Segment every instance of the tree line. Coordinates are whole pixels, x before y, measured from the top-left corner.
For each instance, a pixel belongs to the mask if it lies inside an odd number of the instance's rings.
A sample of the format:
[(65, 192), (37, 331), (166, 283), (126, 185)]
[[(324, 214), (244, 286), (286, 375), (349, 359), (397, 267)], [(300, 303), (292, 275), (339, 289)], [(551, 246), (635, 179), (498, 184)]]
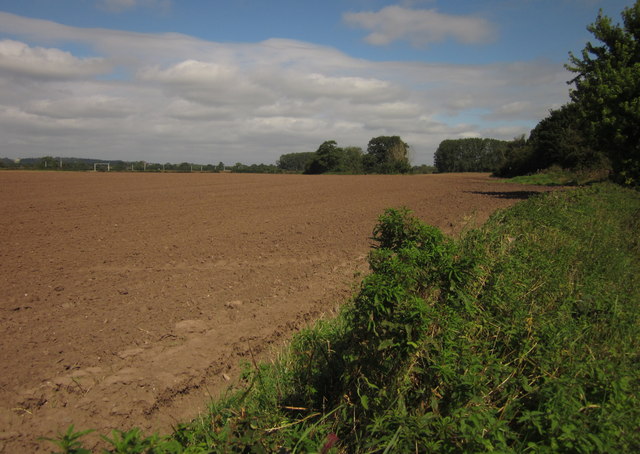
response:
[[(276, 164), (256, 164), (246, 165), (239, 162), (234, 165), (226, 165), (221, 162), (217, 165), (209, 164), (203, 165), (184, 162), (179, 164), (166, 163), (162, 164), (139, 161), (130, 162), (120, 161), (109, 161), (111, 170), (115, 171), (178, 172), (212, 172), (257, 173), (354, 174), (386, 174), (433, 173), (435, 168), (427, 165), (411, 166), (408, 158), (409, 146), (398, 136), (381, 136), (372, 138), (369, 142), (366, 153), (358, 146), (339, 147), (334, 139), (323, 142), (315, 152), (290, 153), (281, 155)], [(94, 170), (94, 164), (108, 162), (103, 160), (76, 158), (56, 158), (46, 156), (41, 158), (26, 158), (16, 162), (5, 158), (0, 161), (0, 167), (51, 170)], [(101, 166), (99, 170), (107, 170)]]
[(278, 167), (284, 171), (293, 172), (301, 172), (307, 174), (395, 174), (418, 173), (432, 173), (435, 169), (430, 166), (411, 166), (408, 155), (410, 147), (398, 136), (379, 136), (371, 139), (368, 144), (366, 152), (356, 146), (339, 147), (335, 140), (324, 141), (315, 152), (309, 152), (291, 153), (282, 155), (277, 163)]
[[(245, 173), (282, 173), (281, 169), (273, 164), (253, 164), (247, 165), (238, 162), (233, 165), (226, 165), (222, 162), (215, 164), (200, 164), (187, 162), (175, 163), (157, 163), (142, 161), (130, 161), (81, 158), (64, 158), (48, 156), (36, 158), (26, 158), (15, 160), (0, 157), (0, 168), (7, 169), (80, 171), (93, 171), (95, 164), (109, 164), (108, 171), (151, 172), (176, 172), (180, 173), (201, 172), (218, 173), (222, 172)], [(107, 171), (107, 166), (100, 166), (95, 170), (102, 171)]]

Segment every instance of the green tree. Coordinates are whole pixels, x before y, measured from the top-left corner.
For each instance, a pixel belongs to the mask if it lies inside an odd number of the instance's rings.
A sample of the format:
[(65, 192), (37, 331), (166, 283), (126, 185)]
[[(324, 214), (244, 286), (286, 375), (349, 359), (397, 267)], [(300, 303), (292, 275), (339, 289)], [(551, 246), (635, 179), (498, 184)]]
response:
[(533, 154), (531, 146), (527, 141), (524, 135), (522, 135), (507, 143), (505, 151), (505, 160), (501, 166), (493, 173), (497, 176), (504, 177), (511, 177), (528, 174), (534, 172), (539, 169)]
[(281, 155), (279, 159), (276, 164), (281, 170), (297, 172), (304, 171), (309, 162), (316, 156), (314, 152), (300, 152), (298, 153), (290, 153)]
[(44, 156), (46, 157), (42, 157), (40, 163), (39, 167), (45, 169), (51, 170), (54, 169), (59, 168), (59, 160), (54, 158), (50, 156)]
[(234, 173), (247, 173), (249, 168), (248, 167), (248, 166), (243, 164), (237, 161), (234, 165), (229, 167), (228, 169), (232, 171)]
[(187, 162), (181, 162), (176, 168), (177, 171), (180, 172), (191, 172), (192, 164), (191, 164)]
[(542, 120), (538, 124), (531, 132), (528, 143), (531, 148), (532, 167), (536, 167), (536, 170), (547, 168), (553, 165), (557, 165), (569, 169), (585, 169), (607, 167), (606, 158), (603, 154), (592, 147), (585, 133), (585, 126), (578, 113), (579, 107), (574, 103), (569, 103), (556, 110), (551, 110), (548, 116)]
[[(306, 157), (307, 153), (298, 153), (295, 155), (305, 155), (295, 157), (308, 159), (304, 171), (305, 174), (340, 173), (345, 174), (358, 174), (363, 173), (363, 153), (360, 147), (351, 146), (343, 148), (337, 146), (336, 141), (330, 140), (323, 143), (316, 152), (310, 153), (310, 158)], [(279, 163), (279, 167), (282, 168), (282, 159)]]
[(403, 141), (399, 136), (381, 136), (372, 138), (369, 142), (367, 149), (367, 153), (363, 158), (363, 166), (366, 173), (408, 173), (411, 169), (408, 158), (409, 145)]
[(597, 45), (588, 42), (579, 57), (570, 52), (570, 64), (566, 65), (567, 69), (578, 75), (569, 82), (575, 84), (575, 89), (571, 90), (571, 98), (578, 106), (578, 111), (586, 125), (586, 129), (594, 143), (609, 157), (615, 174), (622, 183), (636, 185), (640, 184), (640, 117), (640, 0), (622, 12), (623, 25), (612, 23), (611, 19), (600, 12), (595, 22), (587, 28), (601, 44)]
[(352, 174), (362, 174), (364, 170), (363, 167), (363, 152), (361, 148), (356, 146), (348, 146), (343, 149), (343, 156), (340, 169), (338, 169), (342, 172)]
[(495, 139), (485, 138), (466, 138), (464, 139), (451, 139), (442, 141), (439, 146), (434, 156), (435, 165), (439, 172), (488, 172), (495, 171), (503, 165), (506, 158), (505, 154), (508, 142)]
[(337, 142), (333, 140), (323, 142), (315, 153), (315, 156), (307, 164), (305, 171), (306, 174), (320, 174), (332, 171), (336, 171), (340, 167), (343, 156), (343, 150), (337, 146)]

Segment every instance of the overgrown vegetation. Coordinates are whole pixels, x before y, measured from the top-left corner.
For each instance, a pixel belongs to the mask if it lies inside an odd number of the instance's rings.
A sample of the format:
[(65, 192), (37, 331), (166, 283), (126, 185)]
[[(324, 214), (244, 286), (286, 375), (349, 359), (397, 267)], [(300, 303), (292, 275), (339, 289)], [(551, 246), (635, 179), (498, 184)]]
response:
[(444, 236), (438, 229), (421, 223), (405, 209), (386, 210), (375, 228), (370, 256), (371, 274), (364, 279), (358, 292), (335, 319), (322, 321), (295, 336), (290, 346), (271, 364), (249, 365), (244, 376), (244, 386), (212, 405), (204, 418), (179, 427), (169, 438), (144, 438), (137, 432), (118, 433), (118, 440), (128, 437), (147, 444), (145, 450), (112, 452), (196, 453), (225, 452), (635, 452), (640, 450), (640, 245), (640, 194), (611, 184), (600, 184), (536, 197), (494, 215), (483, 227), (466, 233), (456, 240)]
[(592, 169), (576, 170), (566, 169), (556, 165), (553, 165), (548, 168), (531, 174), (523, 175), (510, 178), (503, 181), (513, 183), (528, 184), (550, 186), (581, 186), (609, 180), (609, 170), (596, 168)]

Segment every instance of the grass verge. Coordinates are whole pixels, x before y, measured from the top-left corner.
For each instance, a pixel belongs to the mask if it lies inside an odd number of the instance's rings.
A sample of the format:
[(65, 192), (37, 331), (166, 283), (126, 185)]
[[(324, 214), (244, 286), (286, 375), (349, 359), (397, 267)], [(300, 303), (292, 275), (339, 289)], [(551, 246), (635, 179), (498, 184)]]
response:
[[(498, 212), (483, 226), (454, 241), (416, 219), (405, 209), (388, 209), (380, 218), (373, 237), (375, 244), (369, 256), (371, 272), (336, 319), (319, 321), (314, 327), (301, 331), (273, 363), (247, 366), (242, 387), (213, 403), (204, 417), (179, 427), (169, 437), (143, 437), (137, 430), (113, 433), (111, 452), (195, 453), (216, 452), (533, 452), (638, 452), (640, 448), (640, 305), (640, 193), (608, 184), (597, 184), (589, 187), (537, 196), (504, 211)], [(82, 449), (72, 430), (65, 435), (75, 449)]]
[(580, 186), (604, 181), (609, 178), (609, 170), (605, 169), (584, 170), (580, 171), (563, 169), (557, 166), (552, 167), (531, 175), (524, 175), (511, 178), (501, 181), (523, 184), (528, 184), (548, 186)]

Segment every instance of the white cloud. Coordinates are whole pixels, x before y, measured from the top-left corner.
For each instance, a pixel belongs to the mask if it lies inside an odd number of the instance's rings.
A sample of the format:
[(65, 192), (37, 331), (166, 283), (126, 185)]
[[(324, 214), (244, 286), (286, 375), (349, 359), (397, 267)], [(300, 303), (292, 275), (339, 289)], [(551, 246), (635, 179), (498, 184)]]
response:
[(371, 31), (364, 40), (373, 45), (386, 45), (397, 40), (407, 40), (415, 46), (424, 46), (450, 38), (465, 44), (485, 43), (492, 40), (495, 35), (495, 29), (488, 21), (480, 17), (468, 16), (458, 16), (440, 13), (435, 9), (412, 9), (399, 6), (388, 6), (377, 12), (344, 13), (343, 19), (347, 24)]
[(531, 106), (531, 101), (512, 101), (497, 107), (491, 114), (488, 118), (492, 120), (503, 120), (512, 119), (523, 115), (526, 117)]
[(136, 111), (135, 106), (129, 101), (123, 98), (117, 98), (101, 95), (93, 95), (86, 97), (74, 97), (54, 100), (50, 99), (39, 99), (28, 104), (25, 108), (25, 112), (48, 117), (64, 119), (83, 118), (122, 118), (128, 116)]
[(325, 74), (307, 70), (285, 71), (280, 70), (275, 73), (263, 74), (261, 77), (263, 85), (269, 83), (271, 87), (278, 90), (280, 94), (288, 97), (292, 96), (303, 99), (309, 99), (328, 98), (355, 103), (372, 104), (382, 102), (391, 101), (401, 94), (401, 89), (390, 82), (378, 78), (358, 76), (338, 76)]
[(169, 117), (188, 122), (201, 121), (218, 121), (231, 118), (234, 114), (231, 108), (223, 106), (206, 106), (199, 103), (189, 101), (185, 99), (178, 99), (169, 102), (165, 110), (165, 114)]
[[(164, 162), (231, 163), (275, 162), (282, 153), (312, 151), (325, 140), (336, 139), (341, 146), (354, 145), (365, 148), (370, 137), (399, 134), (412, 146), (416, 162), (429, 162), (441, 139), (487, 135), (507, 139), (530, 130), (552, 105), (567, 97), (567, 74), (561, 65), (545, 61), (520, 62), (485, 65), (460, 65), (413, 62), (377, 62), (352, 58), (335, 49), (299, 41), (272, 39), (257, 43), (215, 43), (180, 34), (147, 34), (98, 29), (81, 29), (44, 21), (0, 13), (0, 32), (17, 37), (0, 43), (0, 135), (4, 138), (0, 154), (12, 157), (55, 155)], [(66, 42), (77, 43), (94, 52), (94, 58), (81, 58), (63, 49)], [(20, 37), (43, 48), (16, 40)]]
[(267, 87), (262, 87), (252, 81), (250, 77), (236, 64), (225, 64), (192, 60), (187, 60), (163, 69), (156, 67), (147, 67), (140, 70), (137, 76), (141, 81), (155, 83), (164, 90), (167, 95), (180, 97), (193, 102), (209, 105), (227, 105), (256, 107), (275, 100)]
[(221, 64), (213, 62), (204, 62), (193, 60), (186, 60), (163, 70), (157, 67), (153, 68), (145, 68), (139, 74), (143, 80), (155, 80), (172, 84), (192, 84), (225, 83), (233, 82), (239, 75), (237, 69), (228, 65)]
[(106, 73), (110, 67), (103, 58), (89, 58), (83, 59), (74, 57), (71, 53), (53, 48), (31, 47), (24, 43), (7, 39), (0, 41), (0, 68), (8, 73), (23, 77), (29, 77), (41, 79), (62, 79), (79, 78)]

